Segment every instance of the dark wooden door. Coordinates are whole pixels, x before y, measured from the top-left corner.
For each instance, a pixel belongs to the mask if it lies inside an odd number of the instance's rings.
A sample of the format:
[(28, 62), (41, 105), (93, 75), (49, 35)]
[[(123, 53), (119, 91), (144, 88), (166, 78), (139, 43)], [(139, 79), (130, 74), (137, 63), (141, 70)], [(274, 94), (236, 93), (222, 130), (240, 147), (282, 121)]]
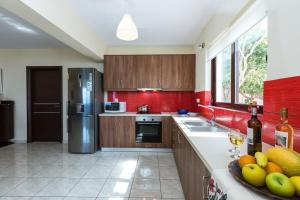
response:
[(62, 141), (62, 67), (27, 67), (27, 104), (28, 126), (28, 142), (41, 141)]

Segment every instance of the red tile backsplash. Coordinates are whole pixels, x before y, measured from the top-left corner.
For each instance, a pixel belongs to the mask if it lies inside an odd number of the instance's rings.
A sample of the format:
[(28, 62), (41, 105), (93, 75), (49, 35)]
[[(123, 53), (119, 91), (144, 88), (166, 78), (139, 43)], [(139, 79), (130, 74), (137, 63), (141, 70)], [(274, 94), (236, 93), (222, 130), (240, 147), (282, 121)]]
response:
[[(274, 144), (274, 130), (276, 125), (280, 119), (279, 112), (281, 107), (287, 107), (289, 110), (289, 121), (295, 129), (294, 144), (294, 149), (300, 153), (300, 76), (287, 78), (267, 81), (264, 84), (264, 115), (258, 115), (263, 124), (263, 141), (272, 145)], [(180, 108), (185, 108), (195, 112), (199, 112), (206, 117), (211, 118), (211, 111), (204, 108), (197, 107), (196, 99), (200, 99), (200, 104), (209, 105), (211, 101), (211, 91), (191, 92), (168, 92), (156, 91), (148, 92), (150, 91), (143, 92), (137, 91), (135, 92), (108, 92), (108, 100), (112, 101), (117, 98), (121, 101), (127, 101), (127, 111), (132, 112), (136, 112), (137, 107), (143, 104), (148, 104), (151, 108), (151, 112), (175, 112)], [(247, 122), (250, 117), (250, 113), (234, 110), (222, 108), (215, 108), (216, 121), (226, 126), (239, 129), (242, 133), (246, 133)]]
[(113, 101), (115, 97), (120, 101), (127, 101), (127, 112), (137, 112), (137, 107), (146, 104), (150, 106), (151, 112), (176, 112), (178, 109), (183, 108), (187, 109), (192, 112), (195, 111), (195, 102), (194, 104), (195, 92), (176, 92), (154, 91), (128, 91), (124, 92), (123, 91), (119, 92), (108, 92), (108, 100)]
[[(274, 144), (274, 130), (276, 125), (280, 119), (279, 112), (281, 107), (287, 107), (289, 110), (289, 120), (290, 124), (294, 127), (295, 131), (294, 142), (294, 149), (300, 153), (300, 76), (295, 77), (280, 79), (275, 80), (265, 81), (264, 86), (264, 115), (258, 115), (263, 124), (263, 141), (272, 145)], [(222, 108), (215, 108), (216, 121), (221, 124), (234, 128), (241, 130), (241, 132), (246, 133), (247, 122), (250, 117), (250, 113), (228, 109)], [(202, 91), (196, 93), (195, 97), (200, 99), (201, 103), (208, 106), (211, 98), (210, 91)], [(197, 112), (199, 112), (203, 115), (209, 118), (211, 117), (211, 111), (204, 108), (200, 108), (196, 106), (197, 108)], [(197, 105), (196, 100), (195, 103)]]

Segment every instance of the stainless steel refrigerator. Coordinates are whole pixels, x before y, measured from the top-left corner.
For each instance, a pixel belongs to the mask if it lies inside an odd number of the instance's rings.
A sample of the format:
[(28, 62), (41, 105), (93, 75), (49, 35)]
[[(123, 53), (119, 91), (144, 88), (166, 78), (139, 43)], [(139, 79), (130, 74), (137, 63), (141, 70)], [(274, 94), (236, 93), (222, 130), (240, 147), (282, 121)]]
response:
[(98, 134), (99, 136), (98, 128), (98, 114), (103, 113), (103, 74), (93, 68), (69, 68), (68, 71), (68, 139), (68, 151), (71, 153), (93, 153), (97, 150), (98, 144)]

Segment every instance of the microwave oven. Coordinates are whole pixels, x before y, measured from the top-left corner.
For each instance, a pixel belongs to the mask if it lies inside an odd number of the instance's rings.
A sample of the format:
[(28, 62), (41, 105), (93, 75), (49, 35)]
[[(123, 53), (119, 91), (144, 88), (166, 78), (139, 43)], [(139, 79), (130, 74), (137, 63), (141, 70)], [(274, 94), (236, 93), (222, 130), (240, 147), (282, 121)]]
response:
[(104, 105), (104, 112), (107, 113), (119, 113), (126, 112), (126, 102), (105, 102)]

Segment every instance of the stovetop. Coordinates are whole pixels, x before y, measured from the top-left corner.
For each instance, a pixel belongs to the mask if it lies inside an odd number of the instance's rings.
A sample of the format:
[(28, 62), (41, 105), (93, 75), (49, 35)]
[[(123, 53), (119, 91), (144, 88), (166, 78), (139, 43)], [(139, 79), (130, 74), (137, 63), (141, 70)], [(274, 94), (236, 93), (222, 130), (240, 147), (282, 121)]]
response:
[(161, 114), (161, 112), (148, 112), (150, 113), (137, 112), (137, 114), (141, 114), (145, 115), (150, 114), (148, 115), (155, 114)]

